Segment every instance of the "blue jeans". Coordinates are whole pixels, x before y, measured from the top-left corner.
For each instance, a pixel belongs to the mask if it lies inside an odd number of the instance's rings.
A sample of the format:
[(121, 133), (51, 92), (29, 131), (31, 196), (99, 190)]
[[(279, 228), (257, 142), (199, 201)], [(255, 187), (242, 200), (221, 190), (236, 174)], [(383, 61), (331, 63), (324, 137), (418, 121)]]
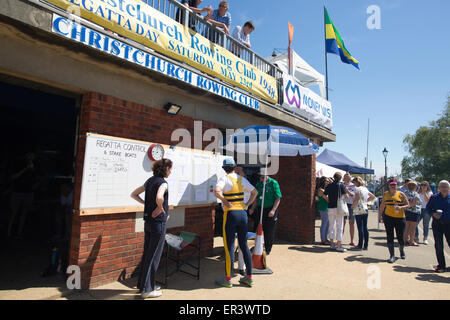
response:
[(137, 287), (142, 292), (147, 293), (155, 290), (156, 284), (156, 274), (162, 254), (165, 242), (166, 226), (165, 222), (150, 221), (145, 221), (145, 235), (144, 250), (141, 263), (141, 268)]
[(329, 226), (328, 219), (328, 212), (326, 211), (319, 211), (319, 212), (321, 216), (321, 222), (320, 233), (321, 241), (326, 241), (328, 236), (328, 230)]
[[(427, 211), (427, 210), (422, 208), (421, 211), (421, 215), (419, 221), (419, 225), (420, 223), (420, 222), (423, 218), (423, 235), (424, 239), (427, 239), (428, 237), (430, 226), (431, 216)], [(418, 235), (418, 229), (417, 227), (416, 231), (417, 237)]]
[(369, 233), (367, 225), (368, 219), (368, 214), (363, 214), (361, 215), (355, 215), (355, 218), (358, 230), (358, 247), (367, 249), (369, 240)]

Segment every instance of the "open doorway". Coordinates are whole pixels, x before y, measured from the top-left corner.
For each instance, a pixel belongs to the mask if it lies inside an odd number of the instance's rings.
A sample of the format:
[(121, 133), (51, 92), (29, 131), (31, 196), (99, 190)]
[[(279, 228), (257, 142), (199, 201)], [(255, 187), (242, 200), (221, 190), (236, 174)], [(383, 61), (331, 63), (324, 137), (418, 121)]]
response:
[[(77, 96), (68, 94), (56, 94), (54, 89), (44, 90), (41, 86), (19, 81), (12, 83), (2, 82), (0, 77), (0, 148), (1, 152), (0, 163), (0, 193), (2, 206), (0, 210), (0, 233), (2, 237), (0, 244), (0, 289), (5, 290), (21, 290), (34, 286), (59, 286), (62, 277), (43, 277), (57, 274), (58, 264), (63, 271), (67, 261), (70, 237), (73, 199), (74, 161), (77, 126), (77, 119), (79, 111)], [(55, 267), (51, 269), (52, 262)]]

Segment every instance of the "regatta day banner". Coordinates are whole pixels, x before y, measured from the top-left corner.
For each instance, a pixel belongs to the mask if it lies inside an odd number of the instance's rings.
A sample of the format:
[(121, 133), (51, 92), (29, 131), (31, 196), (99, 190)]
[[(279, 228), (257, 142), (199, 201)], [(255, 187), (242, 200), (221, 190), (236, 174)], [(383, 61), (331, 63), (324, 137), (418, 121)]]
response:
[(309, 89), (302, 86), (295, 80), (295, 78), (289, 75), (283, 75), (283, 80), (284, 102), (282, 106), (283, 108), (291, 111), (321, 126), (331, 129), (332, 127), (332, 108), (331, 103)]
[[(173, 20), (157, 10), (140, 1), (134, 0), (44, 0), (68, 12), (73, 13), (127, 38), (131, 39), (154, 50), (178, 60), (182, 61), (202, 71), (256, 95), (272, 103), (277, 103), (278, 95), (276, 88), (276, 79), (236, 56), (224, 48), (211, 42), (206, 38)], [(100, 45), (96, 39), (88, 39), (94, 44)], [(72, 32), (77, 32), (75, 28)]]

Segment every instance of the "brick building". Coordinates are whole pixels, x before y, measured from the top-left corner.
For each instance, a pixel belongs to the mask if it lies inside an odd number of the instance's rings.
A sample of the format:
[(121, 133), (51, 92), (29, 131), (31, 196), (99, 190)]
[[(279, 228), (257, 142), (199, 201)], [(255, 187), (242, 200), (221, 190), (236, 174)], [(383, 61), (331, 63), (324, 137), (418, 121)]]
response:
[[(73, 182), (73, 211), (68, 264), (81, 266), (83, 288), (90, 288), (131, 276), (138, 266), (143, 248), (143, 232), (136, 232), (137, 212), (123, 212), (83, 216), (80, 212), (80, 198), (87, 133), (92, 133), (171, 145), (171, 133), (178, 128), (186, 128), (194, 136), (194, 121), (202, 121), (203, 132), (210, 128), (226, 129), (261, 124), (273, 124), (291, 127), (320, 145), (335, 140), (335, 135), (329, 130), (284, 110), (276, 103), (271, 103), (249, 92), (245, 92), (173, 58), (151, 51), (152, 55), (232, 89), (245, 94), (245, 98), (237, 101), (189, 84), (166, 73), (156, 71), (73, 40), (55, 32), (55, 14), (65, 17), (64, 11), (44, 3), (22, 0), (5, 0), (0, 2), (0, 87), (2, 95), (1, 112), (6, 115), (1, 122), (4, 137), (3, 148), (10, 153), (3, 168), (10, 172), (16, 155), (28, 148), (37, 152), (47, 165), (47, 172), (51, 171), (53, 162), (61, 164), (60, 174)], [(313, 193), (315, 186), (315, 155), (280, 158), (280, 172), (274, 178), (279, 181), (283, 194), (277, 231), (277, 238), (296, 242), (312, 243), (314, 239), (314, 226)], [(215, 222), (215, 204), (207, 206), (185, 208), (185, 226), (168, 229), (174, 233), (183, 230), (199, 233), (203, 237), (202, 256), (212, 253)], [(52, 190), (53, 180), (48, 179), (48, 188), (40, 190), (41, 200), (35, 210), (43, 212), (40, 218), (28, 217), (27, 228), (32, 229), (31, 234), (39, 238), (39, 232), (32, 225), (40, 226), (43, 233), (53, 223), (51, 199), (46, 202), (42, 200)], [(97, 26), (97, 31), (147, 52), (146, 48), (108, 30), (100, 31)], [(168, 114), (164, 107), (169, 102), (183, 106), (181, 112), (175, 116)], [(7, 217), (2, 217), (2, 227), (6, 230), (9, 225)], [(43, 152), (50, 148), (59, 152)]]

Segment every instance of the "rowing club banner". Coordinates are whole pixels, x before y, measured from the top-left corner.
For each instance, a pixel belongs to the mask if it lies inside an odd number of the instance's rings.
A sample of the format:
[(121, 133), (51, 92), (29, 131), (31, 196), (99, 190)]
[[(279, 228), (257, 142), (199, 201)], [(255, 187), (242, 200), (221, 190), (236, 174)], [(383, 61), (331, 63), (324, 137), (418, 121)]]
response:
[(287, 75), (283, 75), (283, 81), (284, 85), (283, 89), (284, 93), (284, 99), (283, 108), (301, 116), (321, 126), (331, 129), (332, 127), (332, 108), (331, 103), (309, 89), (302, 86), (296, 81), (294, 77)]

